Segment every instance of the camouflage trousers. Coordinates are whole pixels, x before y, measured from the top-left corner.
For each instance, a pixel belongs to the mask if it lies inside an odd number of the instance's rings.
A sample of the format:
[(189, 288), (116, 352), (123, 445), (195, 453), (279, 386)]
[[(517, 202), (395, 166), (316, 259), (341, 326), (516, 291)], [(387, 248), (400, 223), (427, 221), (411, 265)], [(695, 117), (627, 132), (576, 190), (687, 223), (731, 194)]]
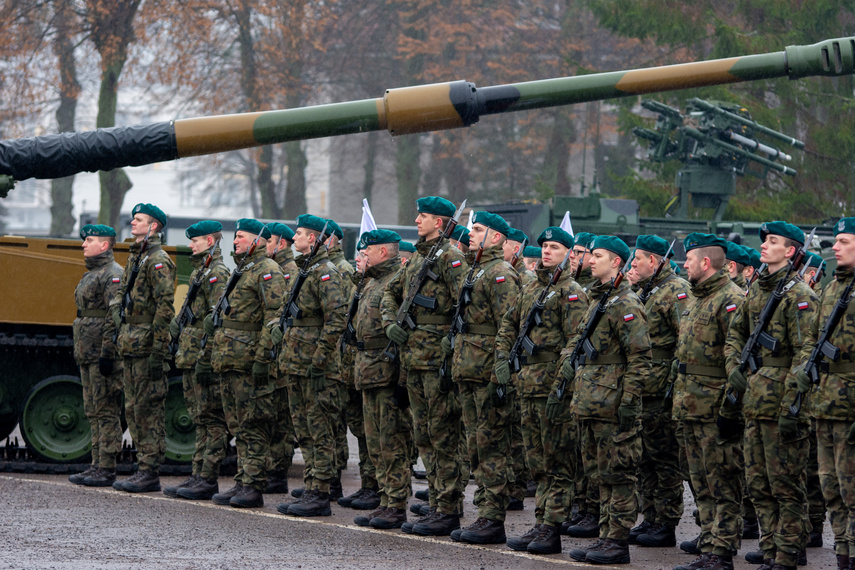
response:
[(524, 501), (527, 488), (527, 484), (530, 479), (530, 470), (527, 463), (522, 433), (520, 401), (519, 397), (513, 398), (513, 405), (511, 423), (510, 445), (511, 445), (509, 461), (510, 461), (510, 467), (513, 473), (513, 481), (509, 485), (509, 495), (511, 499), (515, 499), (520, 501)]
[(650, 396), (642, 399), (642, 454), (638, 470), (641, 510), (645, 520), (652, 523), (661, 523), (673, 526), (678, 524), (683, 512), (683, 481), (680, 469), (679, 447), (676, 437), (676, 424), (671, 418), (671, 404), (666, 405), (661, 396)]
[(625, 432), (617, 432), (617, 423), (592, 419), (582, 419), (579, 423), (583, 462), (589, 485), (595, 484), (598, 488), (600, 504), (599, 513), (599, 537), (620, 540), (626, 540), (637, 519), (638, 511), (638, 503), (636, 491), (636, 473), (642, 450), (640, 423)]
[[(580, 438), (579, 443), (573, 451), (574, 477), (574, 483), (575, 487), (573, 500), (579, 504), (580, 511), (591, 514), (599, 518), (600, 509), (599, 494), (599, 487), (598, 483), (590, 481), (583, 460), (583, 452)], [(581, 435), (581, 425), (580, 421), (574, 418), (576, 433)]]
[(511, 455), (511, 431), (515, 406), (515, 393), (508, 394), (503, 406), (494, 406), (491, 400), (489, 383), (478, 379), (460, 378), (456, 380), (467, 440), (468, 462), (477, 484), (476, 499), (479, 516), (493, 521), (504, 521), (510, 495), (510, 489), (515, 480), (510, 461)]
[(273, 415), (274, 420), (271, 427), (270, 456), (268, 463), (268, 472), (286, 479), (293, 461), (295, 436), (294, 427), (292, 422), (288, 388), (284, 383), (277, 383), (272, 393)]
[(759, 545), (764, 554), (764, 559), (773, 559), (782, 566), (795, 566), (800, 552), (805, 548), (807, 541), (805, 474), (809, 449), (808, 428), (799, 427), (800, 437), (794, 441), (781, 441), (777, 420), (754, 420), (747, 422), (745, 432), (745, 468), (749, 492), (757, 512), (761, 533)]
[(808, 506), (807, 513), (809, 524), (809, 532), (820, 531), (826, 518), (826, 507), (818, 471), (818, 452), (816, 431), (816, 421), (814, 420), (811, 425), (811, 429), (809, 435), (809, 451), (807, 468), (806, 473), (806, 482), (807, 502)]
[(342, 424), (344, 428), (344, 439), (343, 443), (337, 436), (337, 452), (339, 459), (339, 465), (344, 465), (340, 469), (346, 469), (349, 456), (346, 433), (348, 428), (357, 441), (359, 461), (358, 465), (362, 488), (377, 489), (376, 471), (367, 446), (363, 410), (363, 393), (340, 383), (341, 410)]
[(187, 411), (194, 423), (195, 431), (195, 446), (191, 460), (192, 475), (199, 475), (201, 471), (203, 454), (206, 443), (206, 435), (199, 418), (199, 406), (196, 397), (196, 390), (195, 373), (193, 369), (184, 369), (182, 372), (182, 383), (184, 403)]
[(410, 458), (412, 418), (408, 409), (402, 410), (392, 402), (394, 386), (387, 387), (369, 388), (361, 391), (366, 443), (371, 462), (375, 470), (376, 481), (381, 499), (381, 506), (393, 508), (406, 509), (411, 480)]
[(267, 484), (267, 463), (270, 453), (270, 441), (274, 419), (273, 408), (273, 383), (269, 382), (261, 386), (256, 386), (251, 375), (248, 371), (229, 370), (221, 373), (223, 407), (229, 430), (235, 435), (236, 447), (238, 459), (238, 471), (234, 478), (236, 482), (263, 492)]
[(834, 549), (836, 554), (855, 557), (855, 447), (847, 442), (847, 435), (853, 423), (851, 420), (827, 420), (815, 419), (818, 457), (818, 472), (834, 538)]
[(164, 459), (165, 447), (165, 401), (167, 393), (167, 379), (165, 375), (152, 381), (147, 357), (140, 358), (124, 357), (123, 386), (125, 398), (125, 415), (132, 440), (137, 450), (137, 461), (140, 470), (148, 470), (157, 472)]
[(116, 456), (121, 450), (122, 436), (123, 432), (120, 421), (122, 401), (122, 363), (117, 361), (114, 373), (107, 377), (101, 374), (97, 363), (80, 365), (81, 381), (83, 386), (84, 412), (89, 421), (92, 437), (91, 452), (93, 465), (108, 469), (114, 469), (116, 465)]
[(408, 369), (407, 374), (407, 385), (413, 419), (413, 430), (415, 442), (426, 468), (431, 507), (436, 507), (441, 514), (453, 514), (458, 510), (468, 478), (468, 472), (463, 475), (460, 463), (461, 414), (458, 394), (455, 387), (446, 392), (442, 391), (439, 370), (428, 370)]
[(531, 479), (538, 484), (535, 499), (535, 516), (537, 524), (547, 523), (556, 527), (566, 520), (570, 514), (574, 488), (573, 455), (578, 442), (577, 426), (570, 411), (569, 405), (564, 406), (564, 412), (556, 422), (546, 418), (546, 397), (520, 397), (522, 434), (529, 466)]
[(682, 421), (682, 431), (691, 481), (699, 514), (701, 529), (699, 547), (702, 551), (722, 556), (731, 554), (740, 548), (743, 527), (742, 509), (744, 460), (742, 446), (742, 438), (738, 436), (729, 440), (721, 440), (718, 435), (718, 428), (714, 422)]
[(288, 385), (291, 413), (296, 435), (304, 461), (304, 479), (305, 489), (328, 493), (331, 479), (338, 476), (336, 465), (336, 448), (335, 423), (340, 415), (340, 402), (339, 383), (328, 376), (321, 392), (313, 390), (307, 377), (299, 375), (290, 375)]
[(213, 479), (219, 477), (220, 467), (227, 453), (228, 445), (231, 438), (224, 411), (220, 375), (215, 373), (208, 384), (195, 383), (195, 397), (199, 410), (199, 420), (196, 427), (201, 426), (205, 443), (202, 453), (202, 461), (199, 475), (206, 479)]

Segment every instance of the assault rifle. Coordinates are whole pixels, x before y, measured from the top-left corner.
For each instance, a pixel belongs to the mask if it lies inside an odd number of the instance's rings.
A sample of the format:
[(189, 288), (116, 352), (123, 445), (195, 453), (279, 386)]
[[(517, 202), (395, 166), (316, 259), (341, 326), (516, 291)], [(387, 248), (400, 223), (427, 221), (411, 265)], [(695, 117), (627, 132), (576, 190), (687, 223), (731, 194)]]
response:
[[(148, 246), (152, 227), (150, 223), (147, 233), (141, 244), (140, 251), (135, 260), (124, 291), (122, 296), (119, 313), (121, 323), (126, 323), (127, 312), (131, 310), (133, 303), (131, 296), (131, 292), (141, 269), (142, 264), (146, 261), (147, 257), (143, 257)], [(116, 327), (113, 337), (113, 342), (117, 342), (120, 327)]]
[[(610, 288), (603, 294), (594, 310), (591, 314), (586, 325), (569, 358), (573, 365), (574, 369), (579, 365), (584, 354), (586, 360), (595, 360), (598, 355), (598, 351), (592, 344), (590, 339), (606, 311), (610, 296), (620, 285), (631, 266), (632, 254), (616, 277), (612, 280)], [(557, 400), (562, 400), (566, 390), (567, 379), (562, 376), (556, 394)]]
[[(278, 326), (284, 334), (290, 324), (288, 320), (298, 319), (302, 317), (302, 312), (297, 304), (297, 300), (303, 285), (308, 277), (311, 263), (318, 251), (321, 245), (323, 245), (327, 238), (326, 230), (329, 225), (327, 221), (323, 227), (320, 234), (315, 241), (309, 253), (305, 258), (296, 280), (291, 287), (288, 299), (283, 307)], [(275, 360), (278, 352), (278, 346), (274, 346), (271, 350), (271, 358)]]
[(203, 280), (214, 258), (214, 254), (219, 245), (220, 241), (219, 238), (211, 248), (206, 258), (204, 265), (198, 272), (196, 277), (191, 283), (181, 309), (178, 315), (179, 334), (169, 342), (169, 352), (174, 356), (177, 352), (179, 345), (179, 340), (181, 333), (187, 325), (192, 325), (197, 321), (197, 317), (193, 313), (191, 307), (197, 296), (203, 282)]
[[(812, 242), (816, 229), (814, 228), (802, 247), (798, 250), (788, 265), (788, 269), (786, 273), (778, 282), (775, 289), (769, 297), (764, 307), (760, 313), (754, 328), (747, 340), (741, 353), (738, 368), (743, 374), (749, 370), (753, 373), (759, 369), (760, 364), (757, 360), (756, 353), (762, 345), (773, 353), (778, 349), (779, 341), (765, 331), (775, 312), (783, 299), (785, 286), (794, 271), (798, 271), (806, 257), (808, 245)], [(734, 406), (740, 404), (743, 393), (739, 393), (731, 387), (727, 392), (726, 399), (728, 404)], [(799, 274), (804, 274), (804, 268)]]
[(339, 347), (342, 354), (344, 353), (346, 345), (356, 345), (356, 333), (353, 325), (353, 321), (356, 315), (358, 308), (358, 304), (362, 297), (362, 291), (365, 285), (365, 274), (368, 268), (367, 263), (360, 275), (360, 278), (356, 286), (356, 289), (348, 309), (345, 328), (342, 334)]
[(583, 253), (577, 265), (574, 275), (574, 280), (578, 281), (582, 274), (585, 257), (587, 253), (587, 249)]
[(638, 296), (642, 305), (645, 305), (651, 293), (654, 282), (664, 268), (666, 264), (668, 264), (670, 259), (673, 255), (673, 249), (676, 239), (671, 241), (671, 243), (667, 252), (661, 259), (654, 273)]
[[(819, 384), (819, 366), (824, 357), (835, 363), (839, 360), (841, 351), (839, 347), (834, 346), (829, 340), (836, 329), (843, 315), (846, 311), (852, 295), (853, 285), (855, 285), (855, 276), (848, 284), (834, 306), (820, 333), (809, 357), (803, 367), (813, 384)], [(799, 392), (790, 408), (792, 416), (799, 416), (803, 397), (803, 393)]]
[(762, 263), (759, 268), (756, 269), (747, 283), (745, 293), (747, 297), (749, 291), (751, 286), (759, 277), (763, 270), (767, 268), (767, 263)]
[[(439, 277), (431, 269), (435, 262), (441, 248), (453, 231), (466, 204), (465, 199), (459, 208), (440, 233), (439, 238), (425, 257), (418, 271), (410, 282), (408, 288), (408, 292), (396, 314), (396, 323), (403, 328), (411, 331), (416, 329), (416, 324), (410, 313), (414, 305), (431, 310), (436, 310), (436, 299), (421, 295), (419, 292), (427, 279), (435, 280)], [(384, 355), (390, 362), (396, 360), (398, 356), (397, 344), (390, 340), (384, 351)]]

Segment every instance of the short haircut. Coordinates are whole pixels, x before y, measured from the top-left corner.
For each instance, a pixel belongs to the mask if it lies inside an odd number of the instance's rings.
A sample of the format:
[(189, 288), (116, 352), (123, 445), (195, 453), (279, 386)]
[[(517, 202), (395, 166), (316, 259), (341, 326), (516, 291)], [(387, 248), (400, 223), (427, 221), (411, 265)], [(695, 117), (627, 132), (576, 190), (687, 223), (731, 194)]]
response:
[(746, 265), (740, 263), (732, 260), (727, 260), (735, 263), (737, 272), (742, 272), (746, 266)]
[(697, 248), (699, 254), (702, 260), (705, 257), (710, 259), (711, 265), (712, 268), (717, 271), (724, 267), (726, 260), (725, 250), (723, 248), (716, 246), (705, 247)]
[(438, 230), (443, 231), (445, 227), (446, 228), (448, 223), (449, 223), (452, 218), (447, 216), (435, 215), (436, 217), (442, 221), (442, 224)]
[(222, 239), (222, 231), (218, 231), (211, 234), (210, 234), (213, 238), (215, 242), (223, 240)]
[(655, 261), (657, 264), (661, 261), (662, 257), (662, 255), (656, 254), (656, 253), (641, 249), (636, 249), (637, 252), (641, 252), (642, 254), (646, 256), (653, 257)]
[(116, 241), (116, 237), (114, 236), (97, 236), (101, 242), (106, 242), (109, 244), (109, 248), (112, 249), (114, 246)]
[(399, 252), (399, 244), (395, 242), (391, 242), (389, 243), (383, 244), (387, 249), (388, 255), (390, 259), (398, 256)]
[[(804, 245), (790, 238), (784, 237), (784, 243), (787, 249), (791, 248), (789, 247), (794, 247), (796, 252)], [(795, 256), (795, 251), (794, 254)]]

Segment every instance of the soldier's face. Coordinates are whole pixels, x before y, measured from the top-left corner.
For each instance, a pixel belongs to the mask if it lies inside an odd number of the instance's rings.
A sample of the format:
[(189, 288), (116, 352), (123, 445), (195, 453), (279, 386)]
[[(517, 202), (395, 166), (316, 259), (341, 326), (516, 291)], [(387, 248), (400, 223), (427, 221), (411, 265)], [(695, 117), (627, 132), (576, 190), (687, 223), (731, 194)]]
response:
[[(189, 246), (193, 254), (198, 254), (207, 251), (213, 244), (213, 238), (210, 236), (197, 236), (190, 239), (190, 243)], [(208, 242), (210, 237), (210, 243)]]
[(641, 278), (638, 272), (634, 266), (628, 271), (626, 273), (626, 277), (629, 282), (634, 286)]
[(793, 254), (795, 248), (786, 245), (786, 241), (784, 237), (772, 234), (768, 234), (761, 246), (761, 257), (760, 261), (769, 264), (771, 273), (771, 268), (781, 265), (786, 261), (788, 253)]
[(690, 250), (686, 254), (686, 260), (684, 264), (684, 268), (687, 274), (688, 281), (693, 285), (699, 283), (704, 276), (703, 262), (705, 258), (700, 255), (698, 248)]
[(637, 281), (642, 279), (646, 279), (652, 276), (655, 272), (657, 261), (655, 257), (650, 253), (642, 250), (636, 249), (631, 265), (631, 267), (634, 271), (634, 276), (636, 281), (632, 281), (633, 285)]
[(605, 282), (613, 277), (616, 265), (615, 260), (619, 263), (619, 258), (605, 249), (599, 248), (592, 251), (590, 255), (592, 262), (591, 268), (592, 276), (602, 282)]
[(266, 253), (268, 257), (272, 257), (275, 251), (277, 251), (278, 239), (272, 239), (267, 241), (266, 248)]
[(418, 234), (421, 237), (428, 237), (432, 236), (439, 231), (441, 221), (439, 217), (428, 213), (420, 212), (417, 216), (415, 222), (417, 226)]
[[(479, 247), (488, 231), (487, 227), (481, 224), (474, 224), (470, 231), (468, 247), (471, 249), (475, 249)], [(489, 243), (485, 243), (485, 247), (490, 244)]]
[(306, 254), (310, 252), (315, 238), (315, 234), (305, 228), (299, 227), (296, 231), (294, 236), (293, 243), (296, 250), (301, 254)]
[(233, 241), (235, 253), (238, 254), (243, 254), (247, 252), (255, 239), (256, 235), (239, 230), (236, 232), (234, 241)]
[(537, 264), (539, 260), (538, 258), (524, 258), (524, 263), (526, 268), (531, 271), (535, 271)]
[[(544, 241), (542, 245), (541, 255), (541, 259), (544, 267), (553, 267), (561, 263), (570, 249), (556, 241)], [(573, 255), (571, 251), (570, 255), (570, 259), (572, 262)]]
[(838, 267), (848, 269), (855, 268), (855, 234), (843, 233), (838, 233), (835, 239), (835, 243), (832, 249), (834, 252)]
[(88, 236), (83, 240), (82, 245), (83, 253), (85, 258), (93, 257), (105, 252), (109, 247), (109, 242), (99, 237), (93, 236)]
[[(131, 220), (131, 234), (136, 238), (142, 238), (149, 234), (149, 229), (154, 221), (148, 214), (136, 213)], [(155, 231), (152, 227), (152, 232)]]

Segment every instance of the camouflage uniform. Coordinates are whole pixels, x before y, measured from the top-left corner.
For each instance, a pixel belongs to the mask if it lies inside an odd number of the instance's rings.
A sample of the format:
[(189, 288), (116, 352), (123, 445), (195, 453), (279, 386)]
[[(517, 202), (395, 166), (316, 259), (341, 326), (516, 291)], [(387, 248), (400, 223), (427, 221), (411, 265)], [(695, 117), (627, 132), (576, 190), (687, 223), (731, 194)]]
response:
[[(166, 358), (169, 341), (169, 325), (175, 314), (174, 300), (175, 270), (174, 263), (162, 249), (159, 235), (150, 238), (142, 260), (140, 270), (130, 294), (132, 302), (130, 307), (126, 308), (126, 320), (121, 326), (118, 340), (120, 352), (124, 360), (124, 377), (125, 415), (132, 439), (138, 451), (139, 470), (157, 472), (164, 458), (165, 446), (165, 401), (167, 390), (166, 366), (161, 378), (151, 379), (148, 360), (151, 354), (161, 354)], [(129, 246), (131, 256), (122, 276), (121, 289), (111, 302), (111, 306), (120, 304), (134, 265), (138, 259), (142, 241)]]
[(204, 385), (195, 380), (195, 367), (197, 362), (211, 363), (212, 343), (206, 343), (205, 349), (201, 349), (201, 340), (204, 336), (202, 321), (222, 294), (229, 277), (229, 270), (224, 264), (221, 250), (217, 248), (209, 267), (205, 270), (204, 265), (209, 251), (191, 256), (190, 261), (194, 268), (191, 283), (201, 274), (201, 285), (190, 309), (196, 320), (187, 324), (181, 333), (175, 359), (175, 367), (182, 372), (186, 405), (196, 427), (195, 449), (192, 464), (192, 473), (208, 480), (217, 478), (221, 462), (225, 456), (229, 439), (228, 430), (223, 411), (220, 380), (215, 376)]
[[(675, 354), (681, 314), (688, 308), (691, 299), (689, 283), (675, 275), (667, 263), (655, 280), (644, 308), (648, 319), (649, 335), (651, 343), (652, 371), (649, 382), (645, 385), (642, 397), (642, 433), (643, 451), (639, 469), (639, 488), (641, 499), (641, 509), (646, 521), (676, 527), (683, 512), (683, 480), (680, 469), (680, 446), (676, 438), (676, 423), (672, 421), (671, 401), (664, 402), (670, 383), (671, 364)], [(643, 290), (651, 278), (638, 281), (639, 288)]]
[(453, 339), (455, 348), (452, 363), (452, 377), (458, 384), (462, 414), (467, 434), (469, 463), (478, 485), (477, 498), (479, 517), (503, 522), (510, 497), (510, 488), (515, 479), (509, 460), (511, 452), (511, 432), (515, 406), (513, 394), (507, 394), (505, 406), (494, 406), (490, 399), (489, 383), (496, 381), (493, 373), (496, 326), (514, 302), (520, 288), (516, 271), (504, 260), (502, 246), (486, 248), (482, 254), (481, 264), (473, 278), (474, 284), (471, 293), (471, 303), (465, 309), (464, 317), (465, 329)]
[[(430, 497), (430, 505), (443, 515), (451, 515), (457, 512), (463, 491), (464, 476), (461, 472), (459, 454), (461, 431), (461, 414), (458, 396), (454, 390), (443, 391), (439, 372), (442, 356), (440, 339), (448, 333), (459, 286), (466, 274), (466, 264), (462, 252), (444, 240), (432, 269), (437, 276), (435, 281), (428, 278), (420, 289), (421, 294), (436, 300), (435, 311), (413, 305), (410, 312), (418, 327), (411, 332), (407, 343), (399, 348), (402, 369), (406, 369), (408, 390), (414, 426), (414, 438), (426, 468)], [(416, 251), (410, 260), (389, 282), (381, 303), (384, 329), (395, 322), (398, 308), (406, 296), (412, 280), (438, 237), (428, 241), (421, 237), (416, 244)]]
[[(644, 388), (648, 384), (651, 372), (650, 342), (645, 311), (638, 298), (631, 290), (628, 282), (624, 281), (611, 293), (604, 315), (589, 340), (598, 352), (597, 360), (580, 362), (577, 368), (571, 409), (579, 420), (583, 463), (589, 484), (598, 485), (600, 502), (599, 537), (603, 539), (626, 540), (637, 518), (636, 472), (641, 455), (641, 417), (637, 418), (634, 427), (622, 433), (616, 429), (617, 412), (621, 404), (640, 404)], [(591, 303), (579, 329), (580, 333), (596, 307), (596, 301), (611, 288), (611, 282), (594, 285), (590, 288)], [(574, 347), (581, 336), (577, 334), (571, 341)]]
[(366, 282), (354, 321), (357, 346), (347, 345), (346, 351), (355, 355), (355, 386), (362, 396), (366, 441), (371, 463), (375, 469), (381, 507), (405, 509), (410, 492), (410, 459), (412, 418), (408, 409), (403, 410), (393, 403), (393, 394), (400, 381), (398, 363), (389, 361), (383, 354), (388, 341), (385, 335), (381, 315), (380, 305), (386, 285), (400, 269), (400, 258), (396, 256), (366, 271)]
[(747, 287), (747, 281), (742, 273), (738, 273), (732, 280), (739, 288), (745, 291)]
[[(810, 395), (808, 408), (815, 423), (816, 431), (819, 476), (834, 536), (834, 549), (836, 554), (855, 558), (855, 447), (847, 439), (850, 428), (855, 422), (855, 315), (855, 303), (850, 299), (849, 305), (833, 334), (828, 341), (842, 351), (837, 362), (824, 362), (820, 367), (820, 383)], [(810, 337), (805, 344), (812, 349), (834, 306), (848, 284), (855, 276), (855, 270), (841, 268), (836, 271), (836, 279), (824, 288), (819, 309), (812, 325)]]
[[(335, 424), (340, 414), (339, 383), (335, 380), (337, 343), (343, 331), (347, 299), (342, 276), (323, 248), (319, 249), (308, 270), (308, 274), (296, 303), (301, 311), (301, 318), (292, 321), (285, 334), (283, 350), (284, 358), (280, 360), (280, 370), (288, 376), (289, 400), (297, 438), (305, 462), (304, 475), (305, 489), (328, 494), (331, 480), (337, 476)], [(307, 374), (310, 365), (317, 369), (325, 371), (327, 379), (324, 388), (319, 391), (314, 390)], [(297, 256), (296, 263), (302, 267), (305, 255)]]
[[(526, 498), (527, 485), (531, 478), (531, 472), (528, 465), (522, 433), (520, 398), (514, 397), (513, 402), (513, 412), (514, 416), (511, 421), (511, 434), (510, 467), (514, 475), (514, 479), (510, 486), (509, 495), (512, 500), (522, 501)], [(520, 290), (537, 279), (534, 273), (526, 269), (520, 258), (515, 268), (519, 279)]]
[(702, 531), (697, 545), (701, 551), (719, 556), (730, 556), (740, 548), (742, 529), (741, 507), (743, 491), (742, 483), (744, 466), (741, 436), (730, 440), (721, 440), (716, 423), (727, 385), (724, 352), (724, 345), (732, 317), (744, 298), (743, 292), (730, 279), (725, 270), (721, 269), (707, 280), (692, 286), (693, 304), (682, 313), (676, 355), (680, 363), (680, 371), (675, 381), (672, 410), (673, 418), (681, 423), (691, 485), (695, 492)]
[[(745, 468), (749, 491), (757, 513), (761, 531), (760, 547), (766, 559), (775, 559), (781, 566), (795, 566), (800, 552), (805, 548), (807, 540), (805, 474), (809, 449), (808, 434), (810, 425), (806, 416), (801, 418), (796, 441), (784, 441), (779, 431), (778, 418), (787, 414), (797, 392), (795, 374), (798, 367), (806, 358), (810, 347), (805, 346), (818, 303), (811, 289), (794, 274), (787, 286), (782, 300), (765, 331), (780, 343), (776, 354), (761, 346), (757, 354), (763, 361), (757, 373), (747, 373), (748, 386), (743, 403), (746, 422), (745, 437)], [(765, 270), (751, 288), (744, 302), (736, 312), (732, 321), (725, 350), (729, 372), (738, 366), (740, 354), (768, 298), (789, 269), (785, 267), (771, 275)]]
[[(564, 406), (564, 413), (555, 421), (546, 417), (546, 401), (555, 381), (562, 360), (570, 351), (566, 347), (583, 318), (588, 299), (568, 271), (551, 288), (542, 313), (542, 325), (531, 328), (529, 338), (538, 348), (533, 357), (523, 353), (523, 365), (515, 380), (521, 403), (522, 434), (532, 478), (537, 484), (535, 512), (536, 523), (558, 526), (569, 517), (573, 488), (573, 450), (578, 442), (569, 406)], [(536, 272), (538, 280), (523, 288), (503, 318), (496, 340), (496, 358), (507, 358), (527, 315), (549, 281), (554, 269), (538, 265)]]
[[(223, 406), (229, 429), (235, 436), (238, 459), (238, 471), (235, 477), (236, 483), (263, 492), (267, 484), (267, 463), (270, 453), (270, 440), (274, 421), (273, 394), (275, 383), (272, 373), (256, 384), (251, 372), (254, 363), (270, 365), (272, 344), (269, 328), (262, 325), (275, 319), (284, 301), (285, 281), (277, 264), (266, 256), (264, 249), (258, 249), (249, 257), (243, 271), (228, 299), (231, 307), (229, 315), (223, 315), (223, 324), (215, 330), (212, 363), (214, 371), (221, 374)], [(242, 259), (244, 254), (234, 255)]]
[[(115, 325), (107, 310), (108, 302), (118, 294), (123, 268), (115, 262), (112, 249), (101, 254), (84, 259), (87, 270), (77, 286), (74, 293), (78, 316), (73, 322), (74, 358), (80, 369), (84, 400), (84, 410), (90, 425), (92, 436), (91, 453), (93, 466), (109, 469), (115, 469), (117, 453), (121, 450), (122, 432), (120, 422), (122, 391), (122, 365), (114, 339)], [(106, 377), (100, 373), (99, 358), (113, 361), (113, 373)]]

